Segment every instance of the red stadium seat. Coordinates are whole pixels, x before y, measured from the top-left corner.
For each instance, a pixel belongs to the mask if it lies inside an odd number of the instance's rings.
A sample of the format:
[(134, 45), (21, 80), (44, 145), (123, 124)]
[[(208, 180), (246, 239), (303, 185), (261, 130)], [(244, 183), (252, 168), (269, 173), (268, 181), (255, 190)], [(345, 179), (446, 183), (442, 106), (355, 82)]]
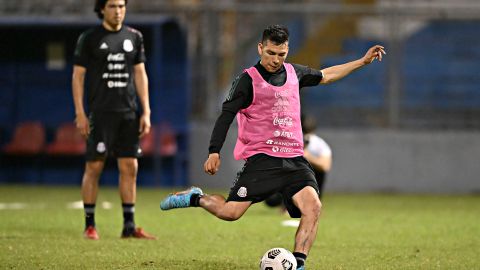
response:
[(154, 154), (155, 142), (155, 134), (156, 132), (154, 127), (152, 125), (150, 132), (144, 136), (140, 139), (140, 147), (142, 151), (143, 155), (149, 156)]
[(57, 129), (54, 141), (46, 147), (46, 153), (50, 155), (84, 155), (86, 147), (86, 142), (85, 140), (78, 131), (76, 127), (72, 122), (63, 124)]
[(44, 149), (46, 141), (46, 134), (44, 126), (39, 122), (25, 122), (23, 123), (19, 123), (15, 129), (14, 134), (12, 139), (4, 148), (4, 153), (11, 155), (31, 155), (40, 154)]
[(167, 124), (162, 124), (159, 126), (152, 126), (150, 133), (141, 138), (140, 142), (140, 146), (144, 155), (154, 155), (154, 154), (162, 156), (174, 156), (177, 152), (178, 148), (177, 143), (176, 136), (172, 128)]
[(171, 130), (167, 130), (169, 131), (161, 132), (160, 137), (160, 141), (159, 145), (160, 147), (159, 152), (160, 156), (174, 156), (177, 152), (178, 149), (176, 137), (175, 133)]

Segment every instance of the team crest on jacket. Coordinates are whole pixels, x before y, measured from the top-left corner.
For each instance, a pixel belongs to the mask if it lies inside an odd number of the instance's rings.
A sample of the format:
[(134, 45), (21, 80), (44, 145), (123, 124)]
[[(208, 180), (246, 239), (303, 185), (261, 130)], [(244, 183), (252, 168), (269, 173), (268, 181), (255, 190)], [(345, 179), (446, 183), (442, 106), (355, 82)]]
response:
[(247, 188), (245, 187), (240, 187), (237, 193), (238, 196), (243, 198), (247, 196)]
[(127, 39), (125, 39), (123, 43), (123, 47), (124, 51), (129, 52), (133, 51), (133, 44), (131, 40)]

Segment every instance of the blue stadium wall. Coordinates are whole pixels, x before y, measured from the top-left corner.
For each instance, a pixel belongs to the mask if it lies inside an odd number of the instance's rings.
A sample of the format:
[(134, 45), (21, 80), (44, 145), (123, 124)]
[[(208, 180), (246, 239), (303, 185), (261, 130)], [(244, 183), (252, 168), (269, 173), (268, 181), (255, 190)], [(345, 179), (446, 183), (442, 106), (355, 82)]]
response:
[[(100, 23), (96, 21), (86, 22), (67, 22), (51, 20), (37, 20), (0, 21), (0, 89), (0, 143), (2, 147), (11, 139), (15, 126), (19, 123), (27, 121), (40, 121), (47, 129), (47, 143), (53, 140), (55, 130), (60, 124), (74, 121), (74, 110), (71, 92), (71, 83), (73, 54), (77, 38), (85, 30)], [(177, 155), (169, 157), (154, 156), (140, 159), (139, 185), (152, 185), (159, 186), (184, 185), (188, 182), (187, 161), (186, 156), (188, 145), (188, 120), (190, 104), (189, 95), (189, 77), (186, 36), (177, 22), (169, 18), (161, 18), (153, 20), (128, 20), (127, 24), (143, 32), (147, 59), (146, 65), (150, 86), (150, 99), (152, 110), (152, 125), (169, 124), (175, 132), (178, 145)], [(32, 157), (9, 158), (2, 154), (1, 159), (0, 183), (67, 184), (79, 184), (83, 173), (84, 161), (83, 157), (71, 157), (67, 159), (57, 159), (43, 155)], [(59, 69), (47, 68), (47, 45), (52, 43), (61, 44), (63, 48), (64, 67)], [(117, 184), (118, 178), (115, 160), (109, 160), (101, 180), (102, 184)]]

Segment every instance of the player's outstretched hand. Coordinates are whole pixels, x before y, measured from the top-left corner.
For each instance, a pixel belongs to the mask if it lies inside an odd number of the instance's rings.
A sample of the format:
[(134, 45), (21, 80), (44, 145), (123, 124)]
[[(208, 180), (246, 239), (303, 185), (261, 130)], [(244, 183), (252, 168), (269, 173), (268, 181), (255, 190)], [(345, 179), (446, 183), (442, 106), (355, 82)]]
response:
[(363, 62), (366, 64), (370, 64), (371, 63), (376, 59), (378, 59), (378, 61), (382, 61), (382, 56), (387, 54), (384, 47), (380, 45), (375, 45), (369, 49), (363, 58)]
[(206, 173), (212, 175), (216, 174), (218, 171), (221, 163), (219, 153), (212, 153), (210, 154), (209, 154), (208, 158), (204, 164), (204, 169)]

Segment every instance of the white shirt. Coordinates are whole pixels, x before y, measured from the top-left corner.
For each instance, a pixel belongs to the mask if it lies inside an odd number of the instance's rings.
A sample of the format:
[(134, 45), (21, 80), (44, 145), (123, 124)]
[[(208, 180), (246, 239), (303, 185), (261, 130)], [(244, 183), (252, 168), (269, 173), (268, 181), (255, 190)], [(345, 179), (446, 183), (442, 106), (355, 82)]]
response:
[(332, 157), (332, 151), (329, 145), (320, 137), (315, 134), (305, 134), (305, 141), (309, 141), (305, 148), (307, 150), (313, 155), (317, 157), (324, 156)]

